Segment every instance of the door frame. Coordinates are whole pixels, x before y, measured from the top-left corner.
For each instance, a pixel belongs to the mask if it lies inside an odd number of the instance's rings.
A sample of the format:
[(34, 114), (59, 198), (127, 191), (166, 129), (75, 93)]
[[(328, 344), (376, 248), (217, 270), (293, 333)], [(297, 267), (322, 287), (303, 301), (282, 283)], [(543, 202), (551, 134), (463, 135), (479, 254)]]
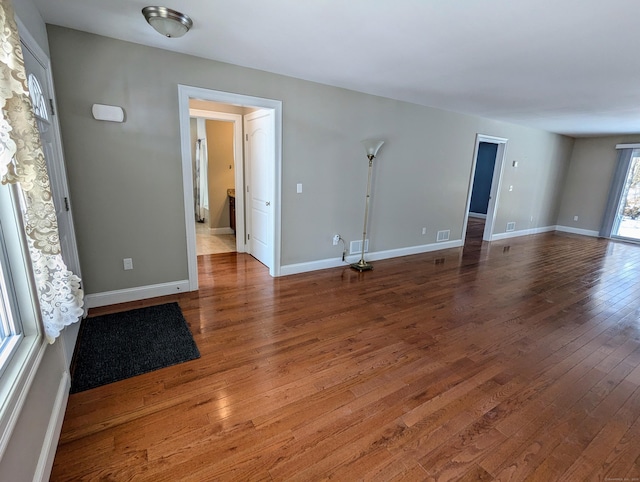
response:
[[(35, 39), (20, 20), (16, 17), (21, 42), (45, 68), (47, 79), (47, 87), (51, 96), (52, 107), (54, 111), (51, 116), (51, 124), (53, 131), (55, 154), (55, 160), (58, 164), (57, 171), (60, 175), (60, 179), (58, 180), (70, 201), (68, 181), (66, 175), (66, 169), (62, 144), (61, 132), (57, 113), (58, 111), (52, 73), (51, 61), (46, 52), (44, 52)], [(81, 270), (72, 212), (72, 205), (70, 202), (69, 215), (69, 225), (71, 237), (72, 251), (68, 254), (74, 266), (67, 267), (81, 278)]]
[[(41, 47), (20, 19), (16, 15), (16, 21), (22, 46), (28, 49), (33, 56), (44, 68), (46, 72), (46, 79), (52, 110), (50, 119), (53, 137), (54, 159), (55, 166), (52, 172), (48, 172), (50, 179), (53, 175), (57, 178), (51, 182), (52, 190), (55, 183), (64, 191), (63, 196), (69, 200), (70, 206), (68, 211), (69, 247), (71, 252), (67, 253), (71, 266), (66, 267), (83, 280), (82, 277), (75, 228), (73, 218), (73, 204), (70, 196), (62, 143), (62, 139), (58, 115), (58, 111), (53, 79), (51, 62), (49, 56)], [(71, 366), (72, 359), (80, 327), (81, 320), (64, 328), (61, 332), (59, 340), (67, 369)], [(88, 308), (85, 299), (84, 310), (86, 315)]]
[[(211, 111), (202, 109), (190, 109), (190, 117), (227, 122), (233, 123), (234, 129), (233, 135), (234, 179), (234, 187), (237, 193), (242, 193), (245, 185), (243, 164), (244, 165), (243, 145), (242, 140), (243, 134), (243, 116), (239, 114), (233, 114), (215, 111)], [(244, 196), (236, 196), (236, 252), (246, 252), (245, 222)]]
[[(623, 205), (626, 205), (625, 193), (628, 195), (627, 186), (635, 158), (639, 156), (634, 156), (634, 152), (640, 151), (640, 144), (618, 144), (615, 149), (627, 149), (630, 151), (626, 161), (619, 158), (612, 182), (612, 186), (611, 190), (616, 192), (615, 204), (611, 207), (613, 223), (612, 221), (610, 232), (607, 233), (609, 238), (637, 244), (640, 243), (640, 238), (629, 237), (618, 234), (623, 216), (620, 216), (621, 211), (623, 211)], [(626, 170), (619, 164), (622, 162), (626, 163)], [(607, 209), (611, 209), (608, 204)]]
[(508, 139), (504, 138), (480, 134), (476, 134), (474, 150), (469, 182), (468, 193), (465, 211), (462, 235), (466, 236), (467, 227), (476, 166), (479, 148), (481, 142), (496, 144), (498, 145), (491, 185), (489, 202), (483, 235), (483, 241), (492, 241), (496, 215), (498, 208), (500, 189)]
[[(226, 92), (178, 84), (178, 103), (181, 145), (183, 189), (187, 251), (189, 286), (190, 291), (196, 291), (198, 287), (198, 277), (195, 226), (195, 219), (193, 213), (193, 189), (191, 147), (190, 143), (189, 98), (241, 106), (272, 109), (274, 113), (274, 175), (274, 195), (273, 236), (272, 242), (273, 250), (273, 264), (268, 273), (274, 277), (280, 276), (281, 270), (281, 208), (282, 190), (281, 186), (282, 172), (282, 101)], [(244, 195), (244, 185), (242, 189)]]

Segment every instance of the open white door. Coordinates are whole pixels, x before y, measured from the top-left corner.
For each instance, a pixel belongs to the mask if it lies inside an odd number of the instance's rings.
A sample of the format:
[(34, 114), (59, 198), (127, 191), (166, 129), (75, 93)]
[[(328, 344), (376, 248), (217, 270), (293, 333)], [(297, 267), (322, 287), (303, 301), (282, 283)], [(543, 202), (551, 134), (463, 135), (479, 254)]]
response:
[(274, 245), (273, 213), (274, 209), (274, 161), (275, 153), (273, 140), (274, 136), (274, 111), (269, 109), (264, 109), (246, 115), (244, 119), (245, 131), (247, 180), (246, 180), (248, 205), (247, 216), (247, 232), (249, 253), (269, 268), (273, 267)]

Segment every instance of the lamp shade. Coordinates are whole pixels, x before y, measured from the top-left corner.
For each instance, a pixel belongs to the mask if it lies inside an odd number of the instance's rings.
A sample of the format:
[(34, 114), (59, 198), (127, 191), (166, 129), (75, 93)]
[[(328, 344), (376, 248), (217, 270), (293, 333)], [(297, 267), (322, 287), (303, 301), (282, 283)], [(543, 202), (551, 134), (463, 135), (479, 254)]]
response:
[(380, 148), (384, 144), (384, 140), (374, 139), (369, 139), (361, 141), (366, 151), (368, 157), (370, 156), (375, 157)]
[(180, 37), (187, 33), (193, 24), (192, 20), (186, 15), (171, 9), (165, 7), (149, 6), (142, 9), (142, 13), (149, 24), (157, 31), (164, 36), (171, 38), (175, 38)]

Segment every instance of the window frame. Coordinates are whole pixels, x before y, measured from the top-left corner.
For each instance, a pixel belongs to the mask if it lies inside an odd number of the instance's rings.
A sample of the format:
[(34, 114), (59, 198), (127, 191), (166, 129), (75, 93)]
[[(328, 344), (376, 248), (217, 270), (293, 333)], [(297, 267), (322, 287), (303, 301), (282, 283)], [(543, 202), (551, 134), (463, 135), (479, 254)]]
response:
[(0, 184), (0, 233), (5, 261), (5, 276), (10, 273), (11, 283), (8, 287), (13, 305), (12, 312), (22, 329), (22, 337), (4, 367), (4, 371), (0, 375), (0, 458), (3, 456), (47, 346), (43, 328), (37, 294), (20, 207), (18, 186), (11, 184)]
[(0, 377), (1, 377), (18, 348), (23, 337), (20, 313), (18, 307), (14, 285), (9, 267), (9, 262), (7, 250), (5, 245), (1, 219), (0, 222)]

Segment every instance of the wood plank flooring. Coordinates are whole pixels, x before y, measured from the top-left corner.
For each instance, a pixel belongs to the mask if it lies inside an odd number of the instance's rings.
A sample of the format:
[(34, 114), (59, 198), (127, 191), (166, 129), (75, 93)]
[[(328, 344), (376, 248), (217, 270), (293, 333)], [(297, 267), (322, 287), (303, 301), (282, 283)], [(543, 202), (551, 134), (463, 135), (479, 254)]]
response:
[[(51, 480), (168, 481), (261, 480), (529, 480), (551, 481), (630, 480), (640, 476), (640, 246), (552, 232), (490, 243), (481, 242), (482, 225), (471, 220), (466, 247), (375, 262), (375, 270), (361, 274), (346, 267), (273, 279), (251, 256), (233, 253), (199, 257), (201, 291), (152, 301), (178, 300), (202, 355), (200, 359), (70, 396)], [(98, 314), (152, 303), (148, 301), (92, 311)]]

